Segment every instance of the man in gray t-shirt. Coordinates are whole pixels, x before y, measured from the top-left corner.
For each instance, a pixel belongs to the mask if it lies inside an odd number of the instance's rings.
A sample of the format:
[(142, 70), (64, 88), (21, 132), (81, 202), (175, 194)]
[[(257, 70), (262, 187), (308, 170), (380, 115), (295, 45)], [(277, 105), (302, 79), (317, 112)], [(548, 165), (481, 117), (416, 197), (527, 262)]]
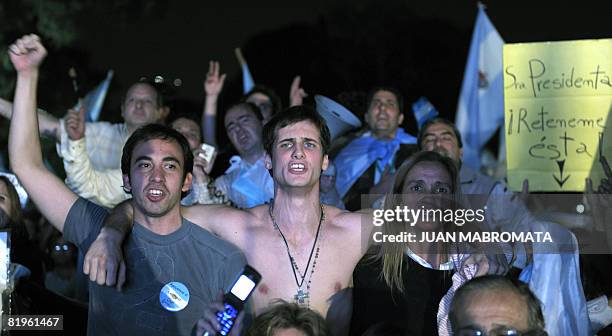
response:
[[(88, 334), (109, 335), (146, 332), (147, 336), (158, 335), (188, 335), (201, 314), (204, 305), (217, 299), (221, 289), (225, 292), (245, 264), (244, 256), (236, 247), (183, 218), (181, 228), (167, 235), (158, 235), (141, 225), (135, 225), (124, 247), (128, 272), (128, 278), (122, 292), (90, 282)], [(78, 246), (80, 250), (87, 251), (91, 243), (97, 236), (108, 213), (105, 209), (79, 197), (70, 210), (64, 225), (64, 237)], [(162, 290), (184, 285), (190, 295), (188, 301), (182, 301), (177, 304), (171, 299), (166, 303), (161, 302)], [(178, 312), (172, 312), (182, 306), (181, 302), (185, 302), (186, 306)]]
[[(107, 288), (91, 283), (90, 292), (88, 335), (190, 335), (206, 306), (231, 284), (245, 264), (245, 257), (236, 247), (215, 237), (205, 230), (182, 218), (179, 203), (181, 196), (189, 190), (192, 178), (193, 156), (186, 139), (176, 131), (164, 126), (152, 124), (136, 130), (126, 142), (122, 159), (123, 189), (133, 195), (135, 225), (124, 248), (126, 266), (119, 266), (130, 274), (123, 291), (118, 293), (111, 288)], [(67, 239), (86, 251), (98, 234), (112, 236), (100, 227), (107, 215), (104, 209), (80, 198), (66, 187), (63, 182), (44, 167), (37, 130), (36, 105), (36, 91), (39, 66), (47, 52), (36, 35), (27, 35), (9, 47), (10, 58), (17, 72), (17, 81), (9, 140), (9, 153), (13, 170), (44, 216), (60, 231), (64, 232)], [(82, 123), (77, 121), (66, 125), (67, 132), (77, 132)], [(102, 285), (105, 279), (96, 279)]]

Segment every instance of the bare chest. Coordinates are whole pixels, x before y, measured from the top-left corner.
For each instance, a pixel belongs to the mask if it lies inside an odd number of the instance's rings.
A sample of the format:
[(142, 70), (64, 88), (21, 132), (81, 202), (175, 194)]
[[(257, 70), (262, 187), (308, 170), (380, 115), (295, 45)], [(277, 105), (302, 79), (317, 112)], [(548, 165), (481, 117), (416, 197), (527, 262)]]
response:
[(275, 300), (280, 299), (290, 302), (296, 302), (302, 304), (318, 311), (325, 316), (331, 304), (340, 299), (349, 285), (354, 267), (359, 259), (359, 246), (355, 246), (355, 251), (343, 244), (341, 240), (327, 232), (323, 231), (315, 245), (314, 238), (297, 246), (288, 241), (287, 246), (280, 235), (273, 230), (253, 234), (244, 250), (249, 263), (257, 269), (262, 275), (262, 281), (253, 295), (253, 300), (257, 313)]

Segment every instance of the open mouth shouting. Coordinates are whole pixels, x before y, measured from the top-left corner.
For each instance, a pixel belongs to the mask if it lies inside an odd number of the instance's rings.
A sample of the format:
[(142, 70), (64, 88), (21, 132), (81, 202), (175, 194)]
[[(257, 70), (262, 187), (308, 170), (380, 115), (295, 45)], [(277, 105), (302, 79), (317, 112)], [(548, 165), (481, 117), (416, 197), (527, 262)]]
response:
[(154, 202), (158, 202), (164, 199), (166, 195), (166, 193), (163, 189), (159, 188), (148, 188), (146, 191), (146, 197), (149, 201)]
[(246, 133), (240, 133), (237, 138), (238, 142), (243, 145), (247, 144), (249, 141), (249, 135)]
[(296, 162), (294, 162), (289, 164), (289, 172), (293, 174), (302, 174), (306, 172), (307, 170), (306, 166), (302, 163)]

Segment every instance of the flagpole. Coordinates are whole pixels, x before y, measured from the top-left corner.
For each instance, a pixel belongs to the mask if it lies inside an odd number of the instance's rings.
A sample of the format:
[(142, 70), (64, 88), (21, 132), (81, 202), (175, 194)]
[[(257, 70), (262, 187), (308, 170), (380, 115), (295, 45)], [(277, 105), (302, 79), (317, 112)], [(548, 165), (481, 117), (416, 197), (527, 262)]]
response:
[(242, 53), (240, 48), (235, 48), (235, 52), (236, 58), (237, 58), (242, 70), (243, 80), (243, 90), (245, 94), (249, 92), (255, 85), (247, 63)]
[(246, 65), (246, 62), (244, 58), (240, 48), (235, 48), (235, 55), (238, 60), (239, 64), (242, 66)]

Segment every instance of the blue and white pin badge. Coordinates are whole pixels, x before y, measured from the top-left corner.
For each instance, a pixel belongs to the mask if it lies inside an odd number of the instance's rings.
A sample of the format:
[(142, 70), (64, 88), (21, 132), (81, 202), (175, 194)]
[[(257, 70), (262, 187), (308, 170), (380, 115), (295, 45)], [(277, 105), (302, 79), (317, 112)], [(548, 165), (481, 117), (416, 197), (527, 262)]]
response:
[(189, 291), (185, 285), (179, 282), (170, 282), (163, 287), (160, 292), (160, 303), (164, 309), (172, 312), (176, 312), (180, 311), (185, 308), (188, 304), (190, 296)]

